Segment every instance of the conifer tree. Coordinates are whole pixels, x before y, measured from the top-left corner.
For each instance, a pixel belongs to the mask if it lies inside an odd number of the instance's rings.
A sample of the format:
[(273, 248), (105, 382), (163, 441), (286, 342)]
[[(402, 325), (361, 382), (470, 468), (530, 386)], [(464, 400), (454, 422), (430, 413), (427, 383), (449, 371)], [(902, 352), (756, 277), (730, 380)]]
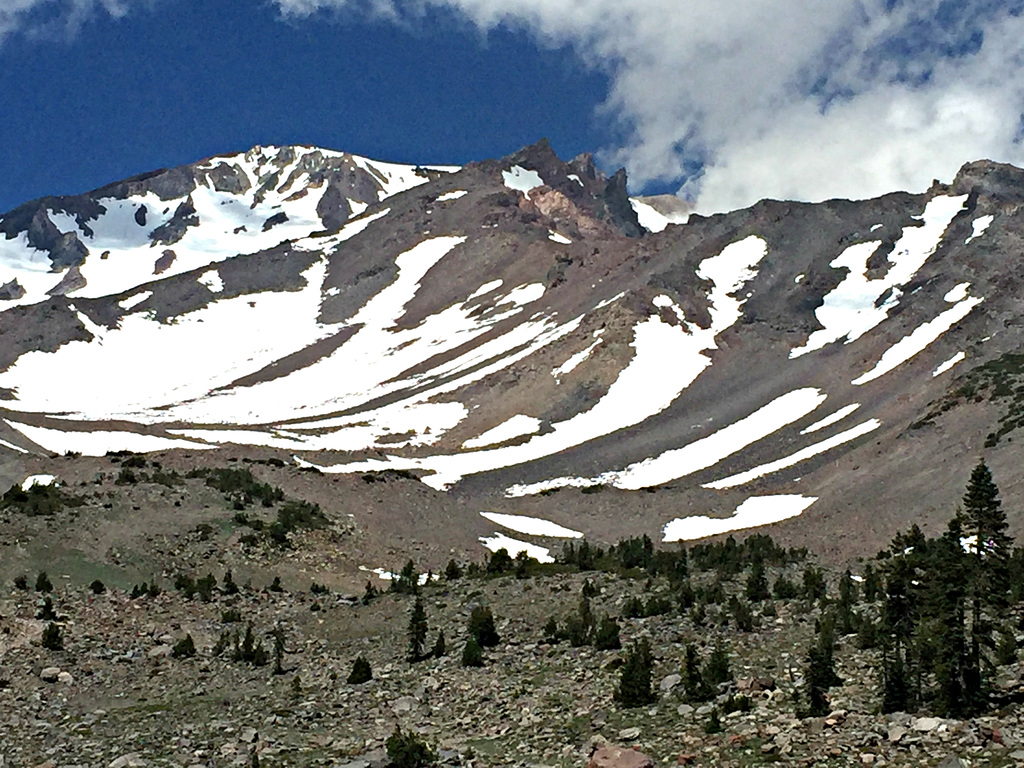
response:
[(863, 577), (863, 596), (865, 601), (874, 603), (881, 591), (881, 585), (877, 571), (876, 571), (869, 562), (865, 567)]
[(745, 589), (747, 600), (751, 602), (759, 602), (766, 599), (770, 596), (766, 574), (762, 559), (758, 557), (754, 561), (747, 579)]
[(616, 621), (607, 614), (603, 615), (595, 634), (594, 639), (594, 645), (597, 650), (616, 650), (621, 648), (620, 633), (620, 629)]
[(704, 678), (707, 684), (713, 689), (723, 683), (730, 681), (733, 677), (729, 661), (729, 652), (720, 636), (716, 641), (708, 660), (704, 672)]
[(347, 683), (357, 685), (370, 681), (372, 678), (372, 669), (370, 664), (363, 655), (359, 655), (353, 663), (353, 666), (347, 679)]
[(992, 668), (995, 638), (1009, 599), (1009, 568), (1012, 540), (1007, 532), (1008, 524), (1000, 502), (998, 489), (983, 459), (973, 470), (964, 495), (961, 522), (963, 536), (961, 543), (967, 554), (967, 610), (969, 626), (966, 634), (967, 654), (964, 676), (964, 692), (970, 707), (977, 708), (983, 704), (985, 693), (985, 673)]
[(837, 629), (840, 635), (851, 635), (855, 630), (853, 619), (853, 608), (857, 600), (857, 586), (852, 577), (851, 571), (847, 569), (844, 573), (839, 584), (838, 615), (838, 625)]
[(430, 655), (434, 658), (440, 658), (446, 655), (446, 648), (445, 637), (443, 631), (439, 631)]
[(828, 712), (827, 690), (831, 687), (842, 684), (842, 679), (836, 674), (834, 666), (834, 623), (831, 616), (824, 616), (818, 624), (818, 631), (815, 644), (808, 651), (808, 666), (806, 676), (808, 701), (809, 705), (808, 712), (809, 716), (820, 716)]
[(494, 618), (490, 608), (478, 606), (472, 609), (469, 621), (469, 631), (481, 647), (496, 647), (500, 641), (500, 637), (496, 629)]
[(684, 689), (687, 699), (693, 702), (700, 702), (708, 700), (711, 696), (711, 691), (704, 679), (697, 651), (693, 643), (686, 645), (685, 654), (685, 666), (683, 672), (683, 681)]
[(651, 703), (657, 699), (651, 688), (651, 677), (653, 665), (653, 658), (649, 643), (645, 637), (639, 641), (633, 643), (626, 652), (619, 683), (614, 694), (614, 699), (625, 707), (635, 707)]
[(482, 648), (474, 636), (470, 635), (464, 647), (461, 660), (462, 667), (483, 667), (484, 665)]
[(408, 652), (407, 657), (409, 661), (414, 663), (422, 660), (428, 629), (427, 616), (421, 600), (418, 596), (411, 611), (407, 633), (408, 639)]

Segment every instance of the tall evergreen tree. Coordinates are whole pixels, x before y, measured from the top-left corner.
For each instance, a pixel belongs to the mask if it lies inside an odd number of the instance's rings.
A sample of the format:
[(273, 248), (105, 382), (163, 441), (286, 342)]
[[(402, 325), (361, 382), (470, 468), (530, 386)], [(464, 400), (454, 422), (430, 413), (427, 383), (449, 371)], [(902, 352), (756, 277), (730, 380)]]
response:
[(753, 603), (768, 599), (770, 595), (767, 579), (763, 562), (760, 557), (756, 557), (753, 562), (746, 582), (745, 589), (747, 600)]
[(421, 599), (417, 597), (410, 615), (408, 630), (408, 661), (417, 662), (424, 658), (423, 653), (428, 631), (427, 617)]
[(998, 489), (983, 459), (973, 470), (963, 498), (962, 526), (963, 532), (962, 545), (968, 555), (967, 578), (967, 605), (969, 625), (967, 655), (967, 666), (964, 677), (966, 695), (972, 705), (981, 705), (984, 694), (984, 674), (993, 666), (992, 655), (1000, 617), (1006, 609), (1009, 599), (1009, 569), (1012, 541), (1007, 532), (1008, 524), (1000, 502)]
[(657, 699), (651, 688), (651, 679), (653, 664), (653, 658), (648, 640), (644, 638), (637, 642), (634, 642), (626, 652), (619, 683), (614, 694), (614, 699), (625, 707), (631, 707), (640, 706), (651, 703)]

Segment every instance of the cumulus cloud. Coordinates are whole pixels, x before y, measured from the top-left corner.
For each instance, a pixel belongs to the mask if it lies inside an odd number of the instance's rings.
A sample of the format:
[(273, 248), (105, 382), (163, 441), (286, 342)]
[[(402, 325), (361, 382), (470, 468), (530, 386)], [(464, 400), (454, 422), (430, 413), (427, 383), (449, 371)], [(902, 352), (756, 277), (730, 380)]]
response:
[(962, 162), (982, 158), (1024, 163), (1019, 131), (1024, 104), (1024, 0), (717, 0), (412, 0), (274, 0), (285, 16), (301, 17), (342, 9), (403, 22), (415, 21), (428, 7), (456, 10), (484, 31), (503, 24), (530, 30), (543, 44), (572, 46), (585, 64), (609, 74), (612, 88), (601, 110), (618, 121), (623, 141), (603, 153), (607, 162), (626, 164), (636, 188), (650, 182), (679, 181), (681, 194), (696, 200), (705, 213), (747, 205), (765, 196), (810, 200), (877, 195), (895, 189), (924, 190), (933, 178), (950, 178)]
[(117, 19), (128, 13), (131, 7), (148, 3), (152, 0), (0, 0), (0, 45), (14, 34), (23, 34), (33, 37), (63, 37), (72, 36), (99, 11)]

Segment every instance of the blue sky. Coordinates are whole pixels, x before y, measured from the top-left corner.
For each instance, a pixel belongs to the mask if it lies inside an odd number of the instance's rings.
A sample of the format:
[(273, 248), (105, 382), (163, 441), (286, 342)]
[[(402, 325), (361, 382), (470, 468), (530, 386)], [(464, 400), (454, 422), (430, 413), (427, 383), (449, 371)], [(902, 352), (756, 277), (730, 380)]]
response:
[(593, 150), (604, 169), (628, 168), (633, 192), (679, 192), (705, 213), (748, 205), (763, 197), (809, 200), (876, 195), (898, 189), (921, 191), (935, 178), (950, 180), (962, 163), (981, 158), (1024, 164), (1020, 130), (1024, 106), (1024, 0), (624, 0), (0, 0), (0, 211), (42, 194), (79, 192), (128, 175), (265, 143), (315, 143), (391, 161), (459, 163), (503, 155), (546, 135), (563, 158)]
[(0, 91), (3, 95), (0, 164), (0, 211), (45, 194), (75, 193), (152, 168), (192, 162), (212, 154), (244, 150), (255, 144), (315, 144), (394, 161), (455, 164), (507, 154), (546, 135), (563, 157), (602, 148), (612, 138), (593, 113), (608, 88), (605, 77), (580, 67), (570, 49), (537, 47), (526, 33), (502, 29), (486, 34), (442, 16), (412, 29), (382, 22), (330, 23), (298, 19), (282, 22), (276, 7), (228, 0), (206, 0), (202, 3), (166, 0), (156, 9), (131, 13), (119, 19), (98, 13), (70, 38), (51, 29), (49, 38), (16, 36), (0, 49)]

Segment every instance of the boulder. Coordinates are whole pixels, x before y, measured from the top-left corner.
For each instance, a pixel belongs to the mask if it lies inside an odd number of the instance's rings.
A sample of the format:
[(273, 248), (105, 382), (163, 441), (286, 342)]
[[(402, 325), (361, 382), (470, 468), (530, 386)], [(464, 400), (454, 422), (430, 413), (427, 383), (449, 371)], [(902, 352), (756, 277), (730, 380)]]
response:
[(680, 674), (671, 674), (662, 679), (660, 684), (660, 688), (662, 691), (667, 693), (680, 684), (682, 679)]
[(599, 747), (592, 753), (590, 758), (585, 768), (654, 768), (655, 762), (651, 757), (637, 750), (608, 744)]
[(44, 682), (54, 683), (58, 681), (61, 671), (58, 667), (46, 667), (40, 673), (40, 677)]

